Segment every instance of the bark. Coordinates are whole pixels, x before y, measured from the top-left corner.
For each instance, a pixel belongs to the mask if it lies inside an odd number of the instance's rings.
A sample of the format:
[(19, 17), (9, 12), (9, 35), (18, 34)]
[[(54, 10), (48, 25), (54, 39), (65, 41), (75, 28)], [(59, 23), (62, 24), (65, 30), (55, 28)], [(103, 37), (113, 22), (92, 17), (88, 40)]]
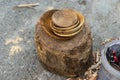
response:
[(85, 26), (81, 32), (72, 38), (68, 40), (61, 40), (55, 39), (51, 37), (47, 34), (45, 32), (42, 28), (39, 23), (36, 25), (35, 40), (36, 46), (39, 58), (44, 67), (45, 68), (50, 71), (53, 72), (57, 73), (57, 74), (69, 77), (73, 77), (82, 75), (88, 68), (92, 63), (92, 44), (91, 33), (89, 27), (85, 22), (84, 26)]

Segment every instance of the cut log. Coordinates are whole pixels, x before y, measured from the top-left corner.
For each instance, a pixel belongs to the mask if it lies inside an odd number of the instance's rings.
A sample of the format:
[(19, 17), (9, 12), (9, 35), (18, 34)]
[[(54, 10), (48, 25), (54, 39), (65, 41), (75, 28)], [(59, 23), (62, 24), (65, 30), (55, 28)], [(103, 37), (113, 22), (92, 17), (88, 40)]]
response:
[(90, 29), (86, 22), (84, 22), (84, 28), (81, 30), (82, 31), (70, 39), (66, 40), (62, 40), (53, 38), (47, 34), (41, 26), (41, 25), (38, 21), (38, 24), (36, 26), (35, 36), (35, 40), (37, 51), (39, 58), (45, 69), (49, 70), (49, 71), (57, 73), (57, 74), (65, 76), (70, 77), (80, 76), (84, 74), (85, 71), (89, 68), (92, 63), (92, 41)]

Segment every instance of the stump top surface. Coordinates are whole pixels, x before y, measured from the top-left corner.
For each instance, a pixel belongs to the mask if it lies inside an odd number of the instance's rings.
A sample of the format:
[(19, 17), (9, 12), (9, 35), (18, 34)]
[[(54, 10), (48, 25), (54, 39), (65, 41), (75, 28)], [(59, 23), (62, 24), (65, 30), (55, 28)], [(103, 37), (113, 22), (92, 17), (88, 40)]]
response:
[(67, 9), (63, 10), (60, 10), (55, 12), (52, 16), (52, 20), (54, 24), (60, 27), (68, 27), (74, 25), (77, 21), (78, 19), (76, 15), (73, 10)]

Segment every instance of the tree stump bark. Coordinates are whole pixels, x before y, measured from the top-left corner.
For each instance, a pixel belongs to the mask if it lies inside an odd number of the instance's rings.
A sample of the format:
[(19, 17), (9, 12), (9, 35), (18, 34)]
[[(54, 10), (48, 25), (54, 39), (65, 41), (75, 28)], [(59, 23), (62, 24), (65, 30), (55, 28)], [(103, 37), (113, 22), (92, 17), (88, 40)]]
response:
[(81, 31), (81, 32), (76, 35), (72, 38), (67, 40), (63, 40), (55, 39), (51, 37), (45, 32), (41, 26), (42, 25), (38, 22), (36, 26), (35, 37), (35, 41), (38, 54), (40, 60), (45, 68), (46, 69), (52, 72), (54, 72), (60, 75), (66, 76), (69, 77), (73, 77), (82, 75), (88, 68), (92, 63), (92, 41), (90, 29), (86, 22), (83, 23), (84, 27)]

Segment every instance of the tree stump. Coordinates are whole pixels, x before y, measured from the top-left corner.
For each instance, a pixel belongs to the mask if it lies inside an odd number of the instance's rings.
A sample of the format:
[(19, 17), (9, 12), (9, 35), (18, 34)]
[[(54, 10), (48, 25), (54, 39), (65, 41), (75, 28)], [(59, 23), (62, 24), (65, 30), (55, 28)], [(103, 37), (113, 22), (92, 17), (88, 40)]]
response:
[[(39, 58), (41, 62), (45, 68), (46, 69), (52, 72), (54, 72), (60, 75), (67, 76), (67, 77), (71, 77), (80, 76), (84, 74), (84, 73), (88, 68), (91, 65), (92, 61), (92, 41), (90, 29), (85, 20), (84, 23), (80, 26), (84, 26), (80, 32), (70, 38), (66, 37), (57, 36), (53, 31), (52, 33), (52, 29), (50, 29), (50, 23), (48, 22), (53, 21), (50, 19), (55, 18), (56, 18), (55, 12), (59, 10), (52, 10), (47, 12), (39, 19), (41, 20), (37, 23), (36, 28), (35, 35), (35, 39), (36, 47)], [(75, 24), (77, 22), (76, 17), (71, 17), (73, 18), (68, 20), (72, 20), (72, 19), (76, 20), (76, 22), (72, 21), (65, 21), (66, 23), (65, 25), (65, 23), (63, 24), (64, 21), (63, 20), (64, 20), (66, 19), (62, 17), (62, 20), (61, 22), (57, 21), (54, 19), (53, 19), (55, 24), (60, 26), (57, 27), (59, 27), (61, 26), (66, 28), (67, 27), (72, 25), (72, 23)], [(46, 29), (50, 30), (51, 33), (52, 34), (48, 34), (50, 33), (44, 30), (48, 30)], [(46, 27), (47, 27), (47, 29), (43, 28)], [(54, 16), (51, 15), (55, 14), (54, 15)], [(68, 25), (69, 23), (71, 25)], [(74, 11), (73, 12), (75, 15)], [(62, 24), (60, 23), (62, 22)], [(68, 22), (68, 24), (67, 23)]]

